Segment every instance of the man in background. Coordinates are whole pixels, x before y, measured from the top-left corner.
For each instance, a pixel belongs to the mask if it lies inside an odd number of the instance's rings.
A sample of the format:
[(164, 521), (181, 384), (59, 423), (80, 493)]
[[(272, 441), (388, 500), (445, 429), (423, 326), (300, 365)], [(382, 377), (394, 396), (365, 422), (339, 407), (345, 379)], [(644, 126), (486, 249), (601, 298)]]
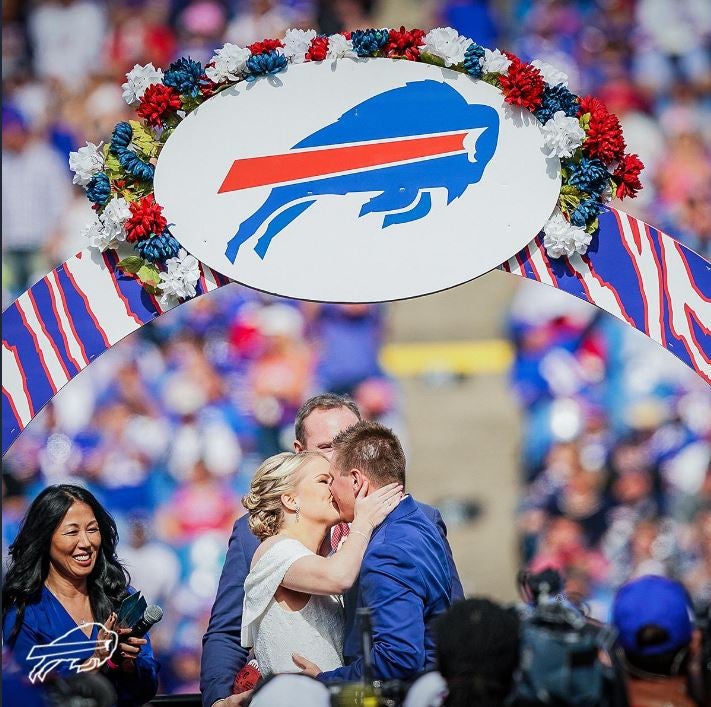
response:
[(689, 671), (698, 650), (699, 637), (693, 626), (692, 605), (686, 590), (681, 583), (661, 576), (647, 575), (629, 582), (621, 587), (614, 600), (612, 611), (612, 622), (619, 633), (619, 642), (623, 650), (628, 681), (629, 702), (632, 707), (694, 707), (698, 703), (688, 694)]

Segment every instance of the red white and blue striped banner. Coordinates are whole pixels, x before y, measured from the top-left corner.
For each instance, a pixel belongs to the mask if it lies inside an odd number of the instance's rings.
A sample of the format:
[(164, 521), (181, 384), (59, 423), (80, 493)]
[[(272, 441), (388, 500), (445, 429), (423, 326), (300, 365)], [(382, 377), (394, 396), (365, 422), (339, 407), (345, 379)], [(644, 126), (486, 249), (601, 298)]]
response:
[(569, 258), (553, 259), (546, 256), (541, 234), (502, 266), (505, 271), (555, 287), (594, 304), (644, 333), (680, 359), (711, 384), (711, 263), (670, 236), (623, 212), (610, 208), (600, 215), (600, 230), (584, 256), (576, 254)]
[[(10, 305), (2, 314), (2, 446), (4, 454), (20, 433), (48, 401), (68, 382), (95, 359), (123, 338), (164, 313), (156, 297), (149, 294), (133, 276), (125, 274), (116, 268), (120, 255), (114, 251), (84, 250), (66, 261), (35, 284)], [(196, 287), (196, 296), (211, 292), (231, 281), (200, 263), (201, 275)]]
[[(135, 278), (116, 269), (120, 255), (111, 251), (101, 254), (87, 249), (75, 255), (30, 288), (2, 313), (2, 448), (4, 454), (27, 425), (51, 398), (89, 363), (120, 340), (164, 313), (155, 297), (149, 295)], [(651, 337), (711, 383), (711, 263), (673, 238), (626, 214), (611, 208), (600, 215), (600, 229), (586, 255), (551, 260), (545, 253), (540, 235), (500, 267), (507, 272), (553, 286), (605, 310)], [(203, 264), (196, 296), (211, 292), (231, 281)]]

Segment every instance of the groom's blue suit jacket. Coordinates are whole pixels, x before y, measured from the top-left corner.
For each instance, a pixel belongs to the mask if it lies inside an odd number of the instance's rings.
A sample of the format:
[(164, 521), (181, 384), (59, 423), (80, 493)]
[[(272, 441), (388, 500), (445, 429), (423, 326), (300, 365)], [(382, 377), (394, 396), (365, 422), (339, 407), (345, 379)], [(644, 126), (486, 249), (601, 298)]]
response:
[(435, 665), (435, 643), (431, 625), (433, 619), (448, 609), (452, 602), (452, 575), (443, 536), (410, 496), (406, 496), (374, 531), (362, 562), (358, 581), (344, 597), (346, 614), (344, 646), (344, 667), (320, 674), (319, 679), (325, 682), (353, 681), (362, 678), (363, 671), (362, 635), (356, 613), (357, 608), (367, 607), (371, 608), (373, 677), (380, 680), (409, 679)]
[[(248, 651), (240, 645), (244, 590), (243, 586), (259, 541), (249, 530), (248, 515), (243, 515), (234, 525), (207, 631), (203, 639), (200, 685), (204, 707), (210, 707), (217, 699), (226, 697), (231, 693), (234, 677), (246, 663)], [(456, 601), (463, 598), (463, 590), (446, 537), (446, 527), (438, 510), (425, 504), (415, 503), (434, 526), (435, 525), (441, 538), (451, 581), (451, 600)], [(352, 618), (346, 629), (353, 633)], [(349, 634), (345, 641), (349, 646)]]

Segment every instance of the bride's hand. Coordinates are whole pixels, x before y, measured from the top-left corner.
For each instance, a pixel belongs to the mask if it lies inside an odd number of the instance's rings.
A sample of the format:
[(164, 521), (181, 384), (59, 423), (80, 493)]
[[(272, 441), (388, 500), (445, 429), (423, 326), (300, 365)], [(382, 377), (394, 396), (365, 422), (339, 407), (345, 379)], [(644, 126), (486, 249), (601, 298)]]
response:
[(355, 500), (353, 525), (359, 525), (364, 524), (368, 526), (370, 531), (382, 522), (398, 503), (402, 497), (403, 485), (396, 483), (392, 483), (374, 491), (368, 495), (369, 483), (366, 478), (359, 490)]
[(293, 662), (301, 669), (301, 673), (315, 678), (319, 674), (323, 671), (315, 664), (309, 661), (302, 656), (294, 653), (292, 657)]

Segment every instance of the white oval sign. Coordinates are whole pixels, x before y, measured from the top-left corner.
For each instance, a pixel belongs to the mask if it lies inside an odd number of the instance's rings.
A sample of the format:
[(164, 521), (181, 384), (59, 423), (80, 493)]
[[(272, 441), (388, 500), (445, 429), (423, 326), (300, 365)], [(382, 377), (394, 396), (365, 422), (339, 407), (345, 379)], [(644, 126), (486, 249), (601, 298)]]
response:
[(505, 105), (502, 94), (490, 85), (453, 71), (406, 60), (344, 60), (333, 66), (328, 62), (293, 65), (277, 77), (242, 83), (211, 98), (184, 119), (164, 146), (155, 169), (155, 194), (177, 239), (194, 255), (214, 269), (250, 287), (293, 298), (341, 302), (385, 301), (427, 294), (461, 284), (491, 270), (516, 253), (537, 234), (554, 209), (560, 188), (560, 160), (544, 156), (540, 125), (530, 112)]

